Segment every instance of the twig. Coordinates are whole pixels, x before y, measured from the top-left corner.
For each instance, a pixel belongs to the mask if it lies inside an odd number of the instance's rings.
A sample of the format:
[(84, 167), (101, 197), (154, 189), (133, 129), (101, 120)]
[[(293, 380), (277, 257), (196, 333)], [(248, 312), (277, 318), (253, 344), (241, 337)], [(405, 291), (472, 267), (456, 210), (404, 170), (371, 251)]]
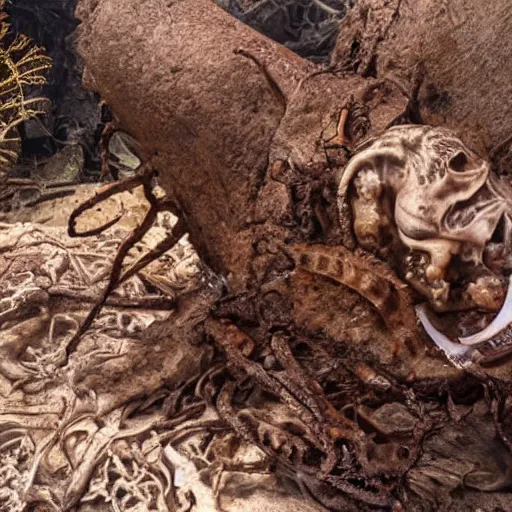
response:
[[(78, 215), (90, 208), (101, 200), (108, 198), (115, 193), (142, 185), (145, 197), (150, 206), (141, 224), (121, 243), (113, 263), (109, 281), (100, 299), (93, 307), (76, 333), (70, 340), (66, 348), (66, 362), (70, 355), (76, 348), (82, 335), (88, 330), (92, 323), (103, 307), (112, 291), (123, 281), (140, 270), (171, 247), (181, 238), (184, 228), (183, 223), (178, 222), (178, 231), (173, 233), (169, 239), (159, 244), (156, 249), (143, 257), (130, 267), (125, 275), (122, 275), (122, 264), (128, 253), (136, 243), (140, 241), (153, 225), (159, 211), (172, 209), (176, 204), (172, 201), (168, 200), (160, 203), (152, 191), (151, 180), (155, 172), (148, 168), (144, 173), (134, 178), (130, 178), (112, 186), (108, 186), (103, 192), (83, 204), (73, 212), (74, 216), (69, 220), (68, 230), (77, 236), (74, 226)], [(113, 221), (109, 221), (112, 226)], [(84, 236), (82, 232), (79, 236)]]
[(111, 176), (115, 179), (119, 178), (113, 175), (110, 170), (109, 163), (109, 144), (112, 137), (117, 130), (117, 126), (115, 121), (110, 121), (105, 125), (101, 134), (100, 142), (99, 146), (100, 150), (101, 168), (101, 172), (100, 176), (99, 181), (103, 181), (110, 172)]
[(128, 178), (122, 181), (110, 184), (102, 188), (92, 197), (77, 207), (71, 214), (68, 223), (68, 235), (71, 237), (86, 237), (100, 234), (101, 233), (119, 221), (123, 214), (119, 214), (113, 219), (103, 225), (93, 229), (82, 232), (76, 232), (76, 222), (78, 217), (83, 213), (91, 209), (98, 204), (114, 195), (134, 188), (142, 184), (145, 175), (139, 175), (137, 176)]
[(283, 91), (279, 85), (269, 72), (266, 66), (254, 55), (248, 51), (241, 48), (234, 50), (235, 55), (240, 55), (253, 61), (258, 67), (263, 74), (269, 85), (271, 89), (286, 109), (287, 103), (287, 98)]

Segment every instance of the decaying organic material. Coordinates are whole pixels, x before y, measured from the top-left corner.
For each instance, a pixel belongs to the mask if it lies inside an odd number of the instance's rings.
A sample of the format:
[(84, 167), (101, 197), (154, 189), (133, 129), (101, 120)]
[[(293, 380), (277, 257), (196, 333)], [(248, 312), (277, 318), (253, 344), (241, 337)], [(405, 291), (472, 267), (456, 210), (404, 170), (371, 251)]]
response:
[[(81, 244), (64, 237), (61, 228), (54, 229), (30, 224), (4, 225), (1, 236), (2, 266), (2, 281), (0, 324), (2, 331), (2, 357), (0, 373), (15, 387), (38, 389), (55, 376), (51, 373), (62, 365), (66, 347), (88, 309), (87, 304), (93, 304), (110, 272), (113, 248), (122, 240), (123, 231)], [(135, 336), (156, 321), (168, 317), (175, 307), (177, 292), (194, 285), (191, 277), (198, 271), (193, 268), (199, 264), (194, 254), (187, 254), (183, 262), (171, 255), (166, 256), (156, 264), (120, 285), (107, 301), (107, 311), (100, 316), (95, 324), (100, 333), (108, 337), (111, 330)], [(155, 244), (165, 231), (165, 225), (153, 230), (153, 239), (145, 243)], [(129, 311), (115, 312), (116, 307), (138, 308), (136, 316)], [(102, 341), (100, 351), (106, 350), (109, 343)], [(176, 249), (183, 254), (191, 251), (186, 247)], [(25, 360), (27, 347), (31, 347), (29, 360)], [(66, 312), (58, 311), (66, 303)], [(43, 254), (45, 263), (40, 263)]]
[[(130, 168), (126, 180), (105, 185), (89, 198), (74, 199), (69, 233), (92, 236), (69, 240), (61, 227), (6, 226), (3, 304), (5, 344), (0, 446), (11, 503), (60, 509), (190, 511), (232, 510), (271, 508), (261, 495), (265, 484), (274, 495), (278, 485), (287, 511), (302, 497), (306, 510), (371, 511), (500, 510), (511, 482), (511, 357), (496, 358), (491, 342), (509, 348), (510, 332), (496, 332), (508, 319), (498, 310), (505, 295), (508, 193), (495, 182), (486, 163), (448, 131), (422, 126), (421, 69), (413, 68), (413, 76), (383, 72), (375, 53), (397, 25), (406, 32), (404, 1), (361, 0), (347, 15), (331, 68), (314, 64), (247, 27), (208, 0), (80, 0), (79, 50), (85, 60), (86, 82), (110, 105), (118, 127), (129, 135), (110, 139), (114, 126), (105, 129), (101, 156), (113, 149)], [(175, 261), (168, 268), (169, 248), (185, 230), (197, 251), (191, 266)], [(229, 5), (285, 6), (288, 22), (300, 18), (302, 5), (333, 6), (335, 1), (246, 2)], [(416, 321), (414, 306), (427, 298), (439, 311), (429, 324), (427, 304), (416, 309), (428, 332)], [(164, 217), (155, 179), (170, 199), (166, 206), (180, 218)], [(166, 225), (161, 237), (145, 247), (155, 219)], [(445, 332), (446, 354), (436, 348), (427, 334)], [(431, 209), (430, 217), (410, 207), (413, 195)], [(136, 198), (136, 210), (123, 208), (117, 192)], [(183, 272), (192, 278), (176, 287), (174, 278)], [(350, 43), (339, 61), (344, 34)], [(36, 265), (35, 249), (41, 252), (45, 263)], [(349, 246), (351, 230), (361, 247)], [(439, 323), (451, 324), (458, 332), (445, 331)], [(435, 35), (437, 20), (425, 20)], [(489, 491), (482, 503), (475, 491)], [(469, 12), (479, 0), (467, 0)], [(136, 140), (136, 159), (129, 147)]]
[[(344, 202), (350, 201), (354, 217), (354, 232), (360, 247), (395, 261), (406, 281), (427, 298), (437, 310), (443, 311), (476, 307), (497, 311), (503, 302), (503, 273), (512, 263), (512, 190), (491, 175), (489, 163), (475, 155), (452, 133), (444, 129), (424, 126), (399, 126), (391, 129), (352, 159), (345, 170), (338, 189), (341, 216), (345, 213)], [(501, 231), (489, 246), (501, 220)], [(453, 290), (453, 283), (465, 286), (464, 290)], [(400, 252), (399, 243), (406, 248)]]
[(354, 290), (371, 303), (380, 315), (384, 323), (400, 339), (399, 344), (414, 344), (415, 324), (415, 317), (410, 295), (406, 285), (391, 271), (389, 267), (367, 253), (353, 253), (343, 247), (335, 247), (308, 245), (293, 247), (297, 262), (297, 267), (306, 269), (310, 272), (328, 277)]
[[(0, 270), (3, 285), (0, 300), (0, 479), (0, 510), (22, 511), (30, 503), (45, 502), (58, 510), (71, 506), (86, 493), (90, 502), (95, 491), (94, 481), (88, 494), (89, 481), (99, 463), (122, 464), (109, 447), (122, 439), (133, 439), (167, 421), (174, 413), (150, 415), (132, 422), (129, 415), (139, 408), (149, 411), (153, 400), (159, 400), (164, 389), (171, 394), (191, 378), (199, 378), (202, 359), (208, 356), (206, 347), (190, 346), (181, 337), (180, 318), (191, 314), (199, 320), (211, 306), (211, 302), (218, 292), (216, 286), (201, 270), (201, 264), (185, 238), (175, 248), (118, 287), (109, 299), (69, 363), (65, 365), (66, 347), (104, 288), (117, 247), (130, 231), (126, 227), (83, 241), (72, 240), (65, 233), (65, 228), (20, 223), (0, 225)], [(158, 440), (151, 444), (151, 470), (146, 464), (126, 487), (147, 489), (146, 480), (156, 488), (147, 490), (156, 501), (169, 499), (169, 483), (160, 478), (170, 477), (157, 452)], [(154, 227), (136, 250), (146, 252), (160, 243), (176, 220), (160, 214)], [(177, 312), (178, 296), (197, 295), (193, 308), (184, 306)], [(51, 486), (57, 474), (69, 482), (66, 486)], [(172, 331), (162, 330), (161, 322), (174, 317)], [(141, 493), (136, 491), (133, 500), (149, 504)], [(141, 213), (134, 209), (130, 215), (140, 219)], [(148, 335), (153, 339), (153, 345), (143, 343)], [(160, 504), (158, 510), (168, 510)]]

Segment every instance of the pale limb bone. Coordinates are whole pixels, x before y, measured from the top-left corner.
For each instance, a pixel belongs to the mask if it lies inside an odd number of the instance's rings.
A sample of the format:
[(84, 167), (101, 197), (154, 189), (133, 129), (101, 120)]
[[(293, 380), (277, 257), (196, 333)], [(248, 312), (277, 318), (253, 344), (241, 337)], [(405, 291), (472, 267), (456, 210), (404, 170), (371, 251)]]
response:
[(194, 496), (196, 501), (195, 505), (197, 510), (216, 510), (216, 504), (212, 489), (201, 481), (199, 473), (192, 461), (168, 444), (164, 450), (165, 456), (174, 468), (174, 487), (179, 489), (178, 494), (178, 498), (187, 498), (187, 490), (193, 490)]
[(509, 284), (507, 293), (504, 304), (498, 314), (488, 326), (481, 331), (470, 336), (464, 337), (459, 337), (459, 341), (466, 346), (471, 346), (476, 345), (488, 340), (502, 331), (512, 322), (512, 275), (509, 279)]
[(345, 131), (348, 117), (349, 113), (349, 109), (347, 107), (343, 107), (340, 114), (337, 126), (337, 133), (333, 138), (328, 141), (328, 147), (342, 146), (347, 144), (348, 141), (345, 135)]
[(46, 438), (37, 448), (34, 457), (31, 468), (25, 482), (24, 493), (28, 493), (34, 482), (40, 462), (46, 454), (52, 447), (57, 439), (57, 432), (54, 432)]
[(80, 499), (81, 503), (85, 503), (89, 501), (94, 501), (99, 497), (103, 498), (107, 504), (110, 500), (110, 496), (108, 492), (107, 488), (109, 481), (108, 470), (110, 463), (110, 458), (107, 458), (103, 464), (103, 466), (99, 472), (99, 476), (91, 479), (89, 486), (89, 490), (87, 494)]

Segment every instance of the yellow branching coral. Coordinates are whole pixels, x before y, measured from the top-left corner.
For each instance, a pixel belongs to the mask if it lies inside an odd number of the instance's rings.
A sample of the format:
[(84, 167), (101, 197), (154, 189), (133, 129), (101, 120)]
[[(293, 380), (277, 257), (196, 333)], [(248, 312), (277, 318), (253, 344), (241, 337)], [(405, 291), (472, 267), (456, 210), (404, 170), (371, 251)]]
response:
[(44, 49), (35, 45), (29, 38), (23, 35), (17, 35), (11, 42), (7, 43), (10, 26), (6, 21), (7, 15), (4, 11), (5, 0), (0, 0), (0, 187), (5, 178), (7, 170), (15, 164), (19, 156), (20, 148), (20, 138), (17, 127), (24, 121), (46, 112), (49, 100), (43, 97), (26, 98), (30, 86), (36, 86), (46, 84), (46, 79), (43, 74), (51, 65), (51, 58), (44, 54)]

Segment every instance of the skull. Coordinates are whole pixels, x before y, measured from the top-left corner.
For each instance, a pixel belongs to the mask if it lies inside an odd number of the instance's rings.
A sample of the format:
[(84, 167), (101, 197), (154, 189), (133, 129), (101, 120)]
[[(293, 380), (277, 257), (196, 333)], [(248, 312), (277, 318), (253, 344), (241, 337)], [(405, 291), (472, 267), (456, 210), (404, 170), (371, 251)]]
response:
[(450, 130), (425, 126), (404, 125), (391, 128), (377, 139), (370, 140), (348, 164), (342, 175), (338, 191), (338, 203), (342, 217), (350, 207), (354, 235), (360, 246), (387, 259), (414, 289), (426, 298), (436, 311), (452, 311), (478, 308), (493, 312), (501, 307), (505, 294), (505, 275), (512, 265), (512, 188), (492, 175), (488, 163), (474, 154)]

